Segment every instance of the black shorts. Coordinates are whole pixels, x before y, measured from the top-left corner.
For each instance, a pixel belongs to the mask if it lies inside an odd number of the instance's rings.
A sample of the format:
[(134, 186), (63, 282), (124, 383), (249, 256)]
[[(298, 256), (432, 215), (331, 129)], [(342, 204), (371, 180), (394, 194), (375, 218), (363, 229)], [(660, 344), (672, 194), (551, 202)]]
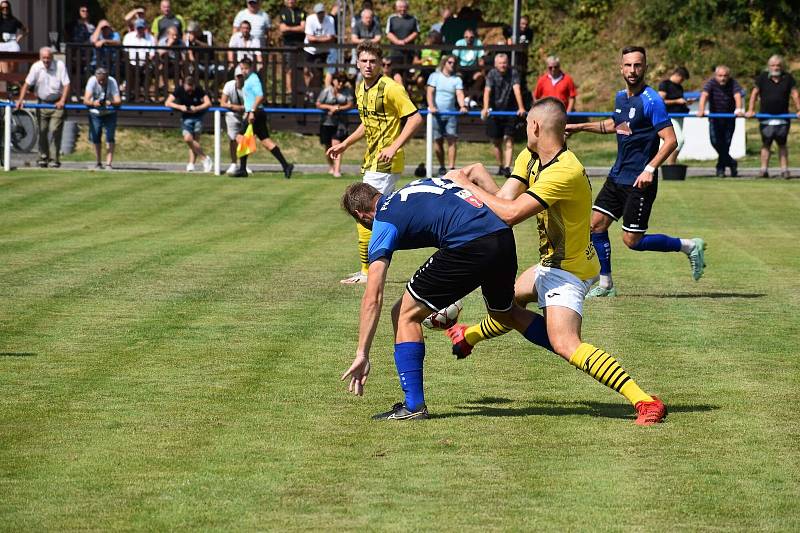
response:
[[(259, 109), (254, 112), (253, 131), (258, 140), (263, 140), (270, 137), (267, 122), (267, 115), (263, 110)], [(243, 120), (240, 133), (244, 134), (249, 124), (248, 120)]]
[(335, 125), (328, 125), (320, 124), (320, 143), (324, 146), (332, 146), (332, 140), (342, 141), (347, 138), (348, 135), (347, 126), (343, 124)]
[(657, 194), (658, 180), (656, 175), (652, 184), (644, 189), (639, 189), (629, 185), (623, 185), (615, 183), (611, 179), (607, 179), (603, 187), (594, 201), (593, 210), (609, 216), (617, 221), (622, 217), (622, 226), (623, 230), (634, 233), (646, 233), (652, 208)]
[(305, 52), (305, 57), (308, 64), (318, 65), (322, 65), (326, 63), (328, 55), (327, 51), (318, 53), (312, 54)]
[(408, 283), (406, 288), (414, 299), (435, 311), (441, 310), (481, 286), (487, 309), (501, 312), (510, 310), (514, 300), (514, 288), (517, 269), (516, 248), (512, 229), (505, 229), (476, 239), (456, 248), (438, 250), (419, 268)]
[(759, 126), (762, 142), (766, 146), (770, 146), (774, 140), (780, 146), (786, 145), (790, 126), (788, 120), (786, 124), (774, 125), (769, 125), (765, 122), (761, 122)]
[(514, 135), (517, 122), (517, 117), (507, 116), (490, 116), (487, 118), (486, 129), (487, 135), (490, 139), (497, 140), (506, 137), (513, 137)]

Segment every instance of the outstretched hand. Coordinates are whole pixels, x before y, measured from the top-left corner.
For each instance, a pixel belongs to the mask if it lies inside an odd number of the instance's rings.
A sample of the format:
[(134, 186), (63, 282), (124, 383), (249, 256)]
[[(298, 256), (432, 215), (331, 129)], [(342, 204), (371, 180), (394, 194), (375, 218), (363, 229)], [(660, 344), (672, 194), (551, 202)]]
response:
[(350, 377), (350, 382), (348, 386), (348, 391), (358, 396), (362, 396), (364, 392), (364, 386), (367, 380), (370, 369), (369, 357), (362, 355), (357, 355), (354, 360), (349, 369), (341, 376), (341, 382)]
[(339, 144), (331, 146), (326, 153), (327, 156), (332, 159), (336, 159), (340, 157), (342, 153), (346, 150), (346, 145), (343, 143), (339, 143)]

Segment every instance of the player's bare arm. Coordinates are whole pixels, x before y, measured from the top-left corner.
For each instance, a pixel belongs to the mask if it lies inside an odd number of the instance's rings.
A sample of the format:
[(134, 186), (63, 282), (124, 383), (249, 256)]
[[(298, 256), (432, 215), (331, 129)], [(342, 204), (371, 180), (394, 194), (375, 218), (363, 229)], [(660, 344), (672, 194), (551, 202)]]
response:
[(669, 126), (662, 129), (657, 133), (663, 142), (659, 150), (640, 174), (632, 186), (639, 188), (645, 188), (651, 185), (654, 179), (654, 169), (658, 168), (677, 147), (677, 140), (673, 126)]
[(392, 144), (381, 151), (378, 156), (378, 160), (382, 162), (390, 162), (396, 153), (411, 137), (418, 128), (422, 125), (423, 121), (421, 115), (417, 112), (407, 118), (403, 128), (397, 138)]
[(362, 139), (365, 135), (365, 127), (363, 123), (361, 123), (352, 134), (339, 144), (333, 146), (327, 150), (327, 155), (332, 158), (337, 158), (350, 146)]
[(485, 204), (504, 222), (511, 226), (520, 223), (546, 209), (547, 208), (530, 195), (523, 194), (512, 200), (499, 197), (484, 190), (470, 181), (465, 174), (461, 174), (453, 178), (454, 182), (461, 187), (469, 191)]
[(365, 385), (370, 369), (369, 354), (380, 317), (382, 307), (384, 287), (389, 264), (389, 259), (381, 258), (371, 263), (369, 268), (367, 285), (362, 300), (360, 312), (359, 339), (356, 355), (349, 369), (342, 375), (341, 380), (350, 377), (348, 391), (359, 396), (363, 394)]
[(507, 179), (503, 186), (499, 187), (491, 174), (482, 163), (475, 163), (459, 169), (448, 172), (445, 176), (448, 179), (452, 179), (459, 171), (464, 173), (471, 182), (490, 194), (493, 194), (501, 198), (512, 200), (516, 198), (526, 190), (526, 185), (518, 179), (512, 178)]
[(604, 120), (577, 124), (567, 124), (565, 128), (567, 135), (569, 135), (580, 132), (585, 132), (603, 134), (610, 134), (615, 133), (615, 125), (612, 117)]

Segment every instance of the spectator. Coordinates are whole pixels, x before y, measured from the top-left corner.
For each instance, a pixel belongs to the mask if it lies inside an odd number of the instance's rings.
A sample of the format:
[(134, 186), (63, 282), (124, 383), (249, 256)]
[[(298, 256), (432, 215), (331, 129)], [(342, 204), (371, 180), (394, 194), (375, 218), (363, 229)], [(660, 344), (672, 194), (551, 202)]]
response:
[(121, 105), (121, 97), (118, 83), (113, 77), (109, 76), (107, 71), (101, 67), (96, 70), (94, 76), (90, 77), (87, 83), (82, 102), (89, 108), (89, 140), (94, 144), (96, 157), (96, 169), (102, 170), (103, 166), (101, 161), (102, 149), (102, 133), (105, 129), (107, 146), (106, 163), (106, 169), (112, 169), (113, 158), (115, 143), (115, 133), (117, 121), (117, 113), (114, 107)]
[[(747, 116), (751, 117), (755, 115), (755, 100), (760, 97), (760, 113), (774, 115), (789, 114), (789, 97), (794, 101), (798, 119), (800, 116), (800, 98), (795, 80), (792, 75), (786, 72), (783, 58), (779, 55), (774, 55), (769, 58), (767, 65), (767, 71), (759, 74), (755, 80), (755, 86), (750, 97)], [(759, 125), (762, 142), (760, 157), (761, 162), (760, 177), (769, 178), (768, 169), (771, 147), (773, 141), (777, 142), (781, 171), (780, 176), (786, 179), (791, 177), (788, 166), (788, 152), (787, 139), (790, 127), (789, 120), (781, 118), (760, 118)]]
[(247, 56), (255, 66), (256, 70), (260, 70), (262, 56), (260, 51), (261, 47), (259, 40), (252, 35), (250, 28), (250, 22), (247, 20), (242, 20), (238, 26), (239, 31), (233, 34), (229, 42), (229, 48), (235, 48), (248, 49), (253, 51), (241, 50), (236, 51), (230, 50), (227, 53), (228, 64), (232, 66), (237, 64)]
[(456, 75), (457, 61), (455, 55), (446, 55), (442, 59), (438, 69), (430, 75), (427, 81), (427, 88), (426, 93), (429, 112), (434, 113), (433, 134), (435, 152), (440, 165), (438, 174), (443, 176), (447, 171), (444, 160), (444, 142), (446, 138), (448, 150), (448, 168), (455, 169), (458, 118), (454, 115), (443, 116), (437, 113), (444, 111), (451, 112), (458, 110), (463, 113), (467, 112), (464, 94), (463, 83), (460, 77)]
[[(743, 90), (736, 80), (731, 78), (728, 66), (721, 65), (716, 67), (714, 76), (706, 82), (701, 93), (697, 116), (704, 117), (706, 102), (709, 102), (710, 113), (733, 113), (737, 116), (742, 116), (744, 113), (742, 101)], [(730, 147), (735, 129), (735, 118), (709, 118), (710, 142), (719, 155), (716, 166), (716, 177), (725, 177), (725, 167), (730, 168), (732, 178), (738, 176), (738, 164), (729, 154)]]
[(202, 160), (203, 172), (210, 172), (213, 166), (211, 158), (205, 154), (199, 143), (199, 139), (203, 129), (203, 118), (207, 109), (212, 106), (209, 96), (202, 88), (198, 87), (193, 76), (185, 76), (183, 80), (167, 98), (165, 106), (181, 112), (181, 127), (183, 138), (189, 148), (189, 161), (186, 167), (187, 172), (195, 171), (195, 163), (198, 157)]
[(238, 172), (237, 159), (237, 138), (242, 130), (244, 110), (244, 98), (243, 94), (244, 78), (241, 68), (238, 65), (235, 69), (235, 74), (234, 79), (227, 82), (223, 88), (220, 100), (220, 106), (231, 111), (225, 114), (226, 128), (229, 141), (229, 148), (231, 163), (226, 172), (229, 176), (233, 176)]
[(259, 45), (259, 47), (266, 46), (268, 38), (268, 33), (271, 26), (271, 21), (269, 15), (260, 8), (259, 0), (247, 0), (247, 7), (238, 12), (233, 22), (233, 33), (241, 31), (240, 25), (244, 21), (250, 22), (250, 33), (255, 40)]
[(60, 147), (64, 121), (66, 113), (64, 107), (70, 92), (70, 81), (65, 64), (59, 60), (54, 60), (52, 48), (42, 47), (39, 52), (40, 60), (32, 65), (22, 87), (16, 108), (22, 109), (29, 87), (35, 87), (35, 93), (39, 102), (53, 104), (54, 108), (35, 109), (39, 134), (39, 156), (38, 167), (45, 168), (49, 165), (54, 168), (60, 167)]
[(459, 63), (458, 67), (462, 71), (465, 84), (465, 89), (469, 89), (474, 84), (483, 80), (483, 74), (480, 68), (484, 63), (483, 59), (485, 54), (482, 41), (477, 38), (475, 29), (467, 28), (464, 32), (464, 36), (455, 43), (455, 47), (467, 47), (460, 49), (453, 50), (453, 54), (457, 59)]
[[(295, 165), (287, 162), (282, 153), (279, 146), (270, 138), (267, 122), (267, 116), (262, 107), (264, 99), (262, 83), (258, 75), (252, 69), (250, 60), (246, 58), (241, 61), (239, 65), (244, 81), (242, 90), (244, 103), (243, 133), (247, 125), (252, 125), (255, 136), (260, 140), (262, 145), (271, 152), (281, 165), (285, 178), (290, 180)], [(239, 168), (233, 177), (248, 177), (247, 161), (248, 156), (243, 156), (240, 160)]]
[[(90, 18), (89, 9), (87, 5), (80, 5), (78, 12), (78, 18), (72, 27), (71, 36), (71, 42), (81, 44), (85, 44), (90, 42), (90, 39), (96, 28), (94, 24), (91, 23)], [(5, 33), (5, 29), (1, 31)]]
[[(392, 77), (393, 65), (391, 58), (387, 57), (383, 57), (381, 61), (382, 71), (382, 75), (390, 78)], [(359, 75), (360, 77), (360, 72)]]
[(327, 160), (329, 167), (329, 173), (336, 177), (341, 177), (341, 158), (332, 159), (327, 153), (328, 148), (337, 145), (348, 137), (347, 116), (343, 113), (354, 107), (354, 96), (351, 90), (346, 87), (347, 74), (340, 72), (333, 76), (331, 85), (323, 89), (317, 99), (316, 107), (327, 112), (322, 118), (320, 126), (320, 142), (325, 147)]
[[(414, 58), (414, 64), (420, 67), (415, 78), (415, 82), (423, 96), (421, 100), (425, 101), (425, 85), (430, 75), (434, 72), (441, 62), (442, 50), (431, 48), (424, 48), (419, 52), (419, 56)], [(434, 46), (442, 44), (441, 36), (438, 32), (432, 31), (426, 38), (425, 45)]]
[(140, 94), (145, 101), (149, 96), (150, 79), (153, 73), (151, 60), (155, 57), (155, 39), (147, 30), (146, 20), (137, 17), (134, 21), (134, 31), (126, 34), (123, 40), (123, 45), (127, 47), (149, 47), (147, 48), (125, 48), (128, 57), (127, 88), (129, 101), (133, 93), (133, 99), (138, 99)]
[(353, 27), (351, 34), (351, 42), (357, 45), (363, 42), (368, 41), (378, 44), (382, 36), (382, 32), (372, 9), (366, 8), (361, 11), (360, 17)]
[(380, 19), (374, 8), (372, 0), (364, 0), (362, 4), (361, 10), (356, 13), (351, 17), (351, 31), (355, 28), (356, 23), (360, 20), (363, 11), (368, 9), (372, 11), (374, 20), (377, 25), (381, 27)]
[(413, 62), (415, 52), (411, 50), (406, 50), (402, 48), (414, 43), (419, 34), (419, 24), (416, 18), (408, 13), (409, 4), (407, 0), (396, 0), (395, 5), (395, 13), (388, 17), (386, 29), (386, 35), (392, 46), (389, 56), (395, 65), (394, 78), (397, 83), (403, 84), (403, 74)]
[[(518, 44), (522, 44), (527, 46), (530, 45), (533, 39), (533, 31), (530, 25), (530, 18), (526, 15), (522, 15), (520, 19), (517, 38), (518, 40)], [(515, 44), (513, 41), (513, 30), (509, 25), (504, 30), (504, 35), (506, 38), (506, 44), (511, 45)]]
[(103, 19), (98, 22), (98, 24), (90, 39), (95, 48), (95, 56), (92, 65), (102, 67), (107, 69), (107, 71), (116, 72), (119, 58), (119, 46), (121, 42), (120, 34), (112, 28), (111, 24), (107, 20)]
[[(21, 49), (19, 44), (27, 34), (27, 29), (13, 14), (11, 3), (7, 0), (2, 0), (0, 3), (0, 52), (19, 52)], [(14, 67), (9, 62), (0, 62), (0, 73), (8, 73), (13, 71)], [(0, 83), (2, 91), (7, 91), (7, 85), (5, 81)]]
[(446, 20), (452, 16), (452, 10), (448, 7), (443, 7), (440, 12), (440, 20), (437, 22), (431, 25), (431, 31), (438, 32), (441, 36), (442, 32), (442, 28)]
[[(658, 91), (666, 106), (667, 113), (688, 113), (690, 100), (685, 98), (682, 83), (689, 78), (689, 71), (684, 67), (678, 67), (673, 72), (669, 78), (661, 82), (658, 87)], [(683, 146), (685, 140), (683, 132), (683, 117), (675, 117), (670, 119), (674, 129), (677, 142), (677, 148), (666, 158), (666, 164), (672, 165), (676, 164), (679, 153)]]
[(158, 42), (159, 49), (157, 53), (159, 58), (158, 66), (159, 70), (159, 83), (160, 87), (166, 87), (168, 78), (174, 79), (177, 78), (183, 64), (182, 50), (183, 44), (179, 36), (178, 29), (174, 26), (169, 26), (164, 35)]
[(170, 0), (161, 0), (160, 5), (160, 10), (161, 14), (155, 18), (151, 27), (151, 32), (159, 41), (164, 38), (168, 29), (172, 27), (176, 28), (178, 40), (182, 37), (183, 32), (186, 27), (185, 19), (181, 16), (172, 12)]
[(560, 59), (556, 56), (552, 56), (546, 57), (546, 64), (547, 72), (540, 76), (534, 90), (534, 101), (542, 99), (546, 97), (554, 97), (562, 101), (568, 114), (574, 110), (576, 95), (576, 90), (574, 82), (572, 78), (561, 70)]
[(328, 44), (336, 42), (336, 33), (335, 24), (333, 18), (326, 14), (325, 7), (323, 3), (316, 3), (313, 8), (314, 13), (307, 16), (305, 26), (305, 44), (310, 45), (305, 47), (306, 59), (312, 66), (304, 71), (304, 76), (307, 89), (317, 84), (322, 68), (315, 66), (327, 63), (328, 54), (328, 50), (318, 49), (314, 44)]
[[(184, 35), (185, 37), (184, 45), (187, 49), (186, 54), (189, 63), (187, 69), (189, 74), (201, 73), (206, 81), (209, 76), (213, 76), (217, 69), (214, 52), (210, 49), (209, 45), (205, 40), (205, 36), (198, 22), (194, 21), (190, 21), (187, 25), (187, 30)], [(224, 72), (225, 68), (220, 65), (220, 70)]]
[[(134, 32), (136, 29), (135, 25), (138, 20), (146, 20), (145, 14), (145, 10), (143, 6), (137, 6), (126, 14), (124, 18), (125, 20), (128, 32)], [(151, 35), (149, 28), (145, 28), (145, 32), (149, 35)]]
[(490, 116), (491, 111), (516, 111), (517, 116), (523, 116), (525, 112), (521, 91), (520, 76), (516, 70), (510, 69), (508, 56), (502, 52), (494, 57), (494, 67), (487, 75), (483, 98), (483, 106), (480, 117), (487, 122), (487, 136), (492, 140), (494, 154), (499, 166), (498, 175), (510, 177), (510, 167), (513, 150), (513, 137), (517, 122), (517, 117), (511, 116)]
[[(297, 0), (285, 0), (285, 4), (280, 11), (280, 20), (279, 29), (281, 33), (281, 42), (282, 46), (287, 47), (297, 48), (301, 46), (305, 37), (305, 13), (297, 7)], [(287, 53), (284, 57), (284, 74), (287, 93), (292, 94), (293, 90), (293, 73), (286, 66), (293, 64), (291, 54)]]

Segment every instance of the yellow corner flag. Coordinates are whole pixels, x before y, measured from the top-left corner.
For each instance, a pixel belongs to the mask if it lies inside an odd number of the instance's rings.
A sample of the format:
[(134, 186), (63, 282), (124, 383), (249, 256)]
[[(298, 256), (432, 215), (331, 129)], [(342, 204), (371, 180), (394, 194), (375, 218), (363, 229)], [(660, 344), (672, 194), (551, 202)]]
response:
[(253, 129), (253, 125), (249, 124), (244, 134), (238, 137), (237, 156), (240, 158), (251, 154), (257, 152), (257, 144)]

